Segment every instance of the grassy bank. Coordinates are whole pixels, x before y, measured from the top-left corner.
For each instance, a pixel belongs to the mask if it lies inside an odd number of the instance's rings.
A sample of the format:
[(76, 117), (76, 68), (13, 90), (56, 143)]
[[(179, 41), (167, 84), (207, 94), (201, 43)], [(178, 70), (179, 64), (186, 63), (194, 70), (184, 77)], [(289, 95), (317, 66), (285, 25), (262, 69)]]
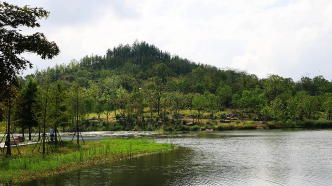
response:
[(103, 163), (109, 163), (131, 157), (151, 153), (155, 153), (174, 148), (174, 146), (169, 144), (163, 144), (155, 143), (143, 138), (144, 139), (108, 139), (97, 142), (87, 142), (78, 148), (77, 144), (69, 142), (64, 142), (64, 147), (58, 148), (53, 148), (54, 151), (44, 156), (41, 153), (37, 152), (32, 153), (33, 146), (28, 146), (20, 147), (21, 155), (17, 155), (17, 149), (13, 147), (13, 156), (9, 159), (2, 154), (0, 157), (0, 184), (8, 183), (10, 184), (14, 184), (61, 173), (80, 168)]

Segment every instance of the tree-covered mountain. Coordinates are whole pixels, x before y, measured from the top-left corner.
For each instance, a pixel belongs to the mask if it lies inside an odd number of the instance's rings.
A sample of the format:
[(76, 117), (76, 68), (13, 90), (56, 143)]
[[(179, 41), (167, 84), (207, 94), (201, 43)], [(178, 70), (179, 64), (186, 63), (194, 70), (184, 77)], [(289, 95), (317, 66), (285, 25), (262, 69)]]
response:
[[(92, 112), (99, 116), (105, 114), (107, 123), (103, 122), (102, 127), (106, 129), (117, 127), (128, 130), (137, 127), (146, 130), (156, 129), (166, 126), (181, 130), (182, 125), (178, 120), (181, 116), (180, 112), (185, 110), (190, 113), (186, 117), (196, 118), (201, 126), (203, 113), (218, 126), (217, 117), (221, 119), (226, 118), (225, 109), (236, 115), (239, 120), (245, 117), (255, 120), (266, 120), (275, 121), (285, 124), (296, 123), (314, 119), (325, 119), (330, 120), (332, 115), (332, 83), (321, 76), (312, 78), (305, 76), (295, 83), (291, 78), (286, 78), (276, 75), (271, 75), (267, 78), (259, 79), (256, 75), (234, 69), (221, 69), (208, 65), (193, 62), (160, 50), (156, 46), (143, 42), (135, 42), (131, 45), (121, 45), (108, 50), (104, 56), (88, 55), (79, 60), (72, 60), (69, 64), (58, 65), (36, 72), (21, 79), (21, 86), (15, 87), (17, 103), (11, 116), (18, 127), (29, 128), (40, 124), (43, 117), (43, 123), (54, 126), (71, 127), (75, 124), (82, 123)], [(7, 110), (9, 98), (0, 101), (2, 120), (7, 120), (10, 114)], [(120, 123), (110, 124), (108, 116), (115, 116), (120, 119)], [(27, 114), (22, 112), (27, 108), (33, 112)], [(89, 121), (85, 123), (86, 127), (91, 127)], [(172, 115), (173, 120), (166, 119)], [(44, 108), (42, 113), (40, 108)], [(174, 118), (177, 122), (175, 126)]]
[[(290, 78), (284, 78), (277, 75), (272, 75), (268, 78), (264, 79), (259, 79), (256, 75), (246, 73), (248, 72), (228, 68), (222, 69), (209, 65), (196, 63), (180, 57), (176, 55), (172, 56), (169, 52), (164, 52), (157, 47), (144, 42), (135, 41), (132, 45), (127, 44), (118, 46), (108, 50), (104, 56), (92, 55), (83, 57), (78, 61), (74, 59), (68, 65), (64, 64), (38, 71), (25, 77), (26, 80), (32, 77), (40, 83), (46, 74), (53, 83), (59, 79), (70, 82), (77, 81), (81, 87), (88, 87), (88, 81), (91, 80), (99, 82), (111, 77), (119, 76), (122, 85), (130, 92), (134, 87), (138, 88), (141, 87), (143, 82), (155, 77), (161, 78), (164, 83), (170, 86), (174, 83), (181, 87), (181, 85), (186, 86), (183, 91), (190, 92), (198, 92), (203, 93), (206, 89), (211, 93), (216, 93), (218, 87), (227, 85), (232, 88), (232, 92), (240, 94), (245, 90), (251, 90), (256, 88), (267, 89), (278, 89), (271, 98), (275, 97), (286, 89), (294, 93), (298, 91), (306, 91), (313, 95), (317, 95), (323, 93), (332, 92), (332, 84), (322, 76), (317, 76), (313, 78), (306, 76), (302, 77), (300, 81), (295, 82)], [(269, 87), (271, 82), (278, 84), (283, 87)], [(126, 83), (132, 85), (126, 85), (125, 81), (133, 81)]]

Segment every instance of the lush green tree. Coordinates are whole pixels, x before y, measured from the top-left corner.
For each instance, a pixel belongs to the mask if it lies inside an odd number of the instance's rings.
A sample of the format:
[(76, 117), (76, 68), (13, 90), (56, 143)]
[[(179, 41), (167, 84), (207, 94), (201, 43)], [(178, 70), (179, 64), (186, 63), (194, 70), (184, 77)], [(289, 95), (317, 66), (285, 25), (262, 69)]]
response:
[(78, 146), (79, 144), (79, 122), (83, 117), (85, 113), (83, 102), (85, 93), (85, 89), (79, 87), (78, 83), (74, 82), (73, 82), (72, 86), (69, 91), (68, 96), (68, 104), (69, 106), (68, 110), (70, 114), (74, 121), (73, 120), (73, 124), (76, 119), (76, 123), (77, 141)]
[(46, 152), (45, 142), (46, 138), (46, 123), (49, 123), (51, 118), (50, 115), (52, 114), (49, 112), (51, 100), (50, 97), (50, 80), (51, 79), (47, 78), (42, 86), (38, 89), (36, 99), (36, 105), (34, 105), (34, 108), (35, 114), (40, 117), (38, 117), (39, 121), (39, 126), (42, 122), (43, 124), (43, 132), (42, 136), (43, 144), (43, 154), (47, 153)]
[(293, 83), (291, 79), (287, 79), (279, 76), (277, 75), (270, 75), (268, 79), (267, 79), (264, 84), (266, 97), (267, 96), (270, 100), (271, 101), (275, 99), (275, 98), (284, 92), (289, 90), (293, 91)]
[(291, 98), (287, 100), (287, 112), (290, 117), (293, 121), (297, 119), (299, 117), (300, 113), (300, 105), (299, 100), (295, 97), (291, 97)]
[(116, 90), (117, 97), (119, 104), (119, 108), (122, 109), (122, 115), (125, 116), (125, 110), (127, 105), (129, 101), (129, 95), (126, 89), (122, 88), (122, 86), (120, 86), (120, 88)]
[(111, 112), (112, 111), (113, 111), (115, 107), (112, 100), (113, 100), (113, 95), (112, 95), (108, 92), (104, 92), (103, 97), (104, 101), (105, 100), (103, 111), (104, 109), (107, 118), (106, 119), (107, 123), (109, 123), (109, 116)]
[(193, 108), (198, 111), (198, 118), (199, 120), (201, 116), (204, 112), (206, 108), (206, 105), (207, 101), (205, 96), (204, 95), (196, 94), (195, 95), (193, 101)]
[(226, 85), (224, 86), (219, 86), (219, 88), (217, 90), (217, 95), (219, 98), (220, 103), (219, 101), (220, 108), (219, 109), (219, 110), (223, 109), (220, 107), (224, 106), (224, 107), (228, 105), (229, 105), (230, 102), (232, 98), (232, 88), (230, 86)]
[(100, 113), (101, 115), (104, 111), (104, 99), (102, 98), (97, 99), (94, 103), (94, 107), (93, 108), (94, 112), (98, 115), (98, 119), (100, 119)]
[(216, 95), (212, 94), (207, 91), (205, 91), (204, 95), (206, 99), (206, 105), (207, 109), (209, 109), (210, 114), (211, 118), (214, 118), (214, 114), (218, 111), (219, 107), (219, 103), (220, 103), (219, 99)]
[(30, 78), (26, 86), (22, 91), (21, 96), (22, 101), (21, 105), (22, 111), (22, 115), (23, 125), (28, 127), (29, 131), (29, 140), (31, 140), (31, 131), (32, 127), (39, 125), (35, 114), (32, 108), (36, 103), (36, 99), (38, 88), (38, 83), (31, 78)]
[(302, 108), (304, 112), (304, 113), (308, 119), (312, 119), (315, 115), (316, 111), (317, 112), (319, 108), (319, 103), (318, 98), (314, 96), (307, 95), (301, 100), (302, 102)]
[(67, 92), (62, 84), (62, 80), (58, 80), (53, 86), (50, 93), (50, 107), (51, 117), (53, 122), (55, 135), (55, 145), (57, 146), (58, 139), (57, 138), (58, 128), (59, 124), (63, 121), (62, 114), (63, 116), (65, 109), (66, 111), (65, 100), (67, 96), (66, 94)]
[(144, 106), (143, 100), (144, 102), (144, 96), (142, 91), (138, 91), (134, 93), (133, 92), (131, 97), (131, 101), (133, 104), (134, 109), (135, 107), (136, 112), (135, 112), (137, 116), (141, 116), (143, 114), (145, 105)]
[(23, 52), (35, 53), (43, 59), (51, 59), (55, 56), (59, 54), (59, 50), (57, 45), (53, 42), (49, 42), (46, 38), (43, 33), (38, 32), (34, 34), (30, 35), (24, 35), (20, 33), (18, 27), (25, 26), (32, 28), (36, 27), (40, 27), (40, 25), (37, 21), (37, 19), (48, 18), (50, 13), (41, 8), (31, 8), (27, 6), (23, 7), (24, 8), (9, 4), (5, 2), (0, 2), (0, 39), (1, 43), (0, 48), (0, 91), (5, 91), (4, 86), (8, 85), (7, 81), (8, 82), (13, 82), (18, 74), (29, 65), (30, 68), (32, 68), (32, 63), (26, 59), (20, 56)]
[(266, 122), (268, 118), (272, 116), (272, 114), (271, 107), (268, 105), (264, 106), (261, 110), (260, 113), (264, 119)]
[(327, 120), (331, 120), (332, 114), (332, 96), (329, 96), (325, 101), (323, 104), (323, 106), (322, 106), (326, 115)]
[(278, 96), (275, 100), (271, 101), (270, 108), (271, 106), (271, 116), (276, 119), (278, 120), (279, 119), (283, 119), (285, 116), (285, 110), (286, 110), (285, 106), (282, 102), (282, 101)]
[(84, 97), (83, 103), (84, 105), (84, 109), (87, 115), (87, 118), (89, 118), (89, 114), (93, 112), (94, 104), (95, 102), (93, 98), (87, 97), (85, 99)]
[(184, 98), (183, 94), (182, 94), (178, 92), (172, 92), (167, 95), (167, 97), (170, 103), (170, 107), (172, 108), (175, 113), (175, 118), (178, 120), (180, 112), (180, 110), (184, 108), (185, 103), (184, 102)]

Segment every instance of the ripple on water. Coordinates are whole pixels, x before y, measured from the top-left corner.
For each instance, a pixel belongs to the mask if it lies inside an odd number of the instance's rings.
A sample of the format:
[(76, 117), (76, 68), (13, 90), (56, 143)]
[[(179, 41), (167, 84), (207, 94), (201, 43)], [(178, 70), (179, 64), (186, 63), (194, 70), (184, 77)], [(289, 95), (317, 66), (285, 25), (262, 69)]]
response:
[[(321, 131), (274, 131), (233, 131), (210, 133), (168, 134), (162, 134), (160, 138), (155, 137), (156, 142), (165, 143), (163, 142), (172, 143), (180, 147), (178, 150), (172, 151), (166, 153), (149, 155), (122, 161), (106, 165), (99, 165), (83, 169), (78, 172), (74, 171), (57, 177), (57, 185), (77, 185), (79, 179), (79, 185), (200, 185), (274, 185), (332, 185), (332, 141), (331, 131), (327, 130)], [(37, 185), (44, 185), (41, 180)]]

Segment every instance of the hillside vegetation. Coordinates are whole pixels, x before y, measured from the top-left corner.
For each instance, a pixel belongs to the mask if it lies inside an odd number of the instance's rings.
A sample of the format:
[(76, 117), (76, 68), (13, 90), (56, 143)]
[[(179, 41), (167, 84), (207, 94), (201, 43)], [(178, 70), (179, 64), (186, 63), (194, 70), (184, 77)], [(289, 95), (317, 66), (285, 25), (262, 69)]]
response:
[[(131, 45), (121, 45), (108, 50), (104, 56), (92, 55), (83, 57), (79, 60), (72, 60), (69, 64), (58, 65), (39, 71), (20, 79), (20, 85), (13, 88), (11, 96), (1, 101), (1, 122), (0, 130), (4, 133), (6, 120), (10, 117), (14, 124), (12, 128), (18, 132), (23, 130), (36, 131), (43, 123), (49, 128), (59, 128), (59, 130), (72, 131), (77, 130), (77, 123), (80, 130), (180, 130), (229, 129), (243, 129), (275, 127), (329, 127), (332, 111), (332, 83), (321, 76), (311, 77), (303, 76), (298, 82), (276, 75), (272, 75), (260, 80), (256, 75), (234, 69), (221, 69), (208, 65), (196, 63), (161, 50), (156, 47), (145, 42), (136, 41)], [(8, 104), (12, 107), (9, 114)]]

